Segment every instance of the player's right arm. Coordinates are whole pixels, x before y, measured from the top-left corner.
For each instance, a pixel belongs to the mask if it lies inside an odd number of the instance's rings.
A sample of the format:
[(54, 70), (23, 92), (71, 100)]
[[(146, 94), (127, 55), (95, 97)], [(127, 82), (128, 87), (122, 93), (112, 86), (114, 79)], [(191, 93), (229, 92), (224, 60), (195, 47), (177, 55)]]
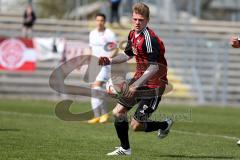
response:
[(124, 53), (122, 53), (117, 56), (113, 58), (110, 58), (111, 65), (112, 64), (116, 64), (123, 63), (131, 59), (132, 57), (129, 56)]
[(104, 65), (116, 64), (123, 63), (127, 61), (133, 57), (130, 57), (127, 55), (123, 53), (120, 54), (113, 58), (104, 57), (100, 57), (98, 63), (100, 64), (98, 65), (106, 66)]
[(99, 65), (105, 65), (116, 64), (123, 63), (131, 59), (134, 55), (133, 51), (132, 50), (132, 46), (130, 38), (130, 33), (128, 37), (128, 42), (126, 47), (124, 51), (124, 53), (122, 53), (113, 58), (101, 57), (99, 59)]

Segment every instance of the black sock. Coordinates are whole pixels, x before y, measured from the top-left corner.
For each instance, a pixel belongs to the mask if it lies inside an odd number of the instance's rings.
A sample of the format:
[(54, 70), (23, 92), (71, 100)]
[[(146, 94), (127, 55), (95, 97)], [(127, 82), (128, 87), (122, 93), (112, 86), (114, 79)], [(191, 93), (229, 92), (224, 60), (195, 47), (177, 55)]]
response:
[(167, 128), (168, 127), (168, 123), (164, 121), (163, 122), (155, 121), (151, 121), (147, 122), (144, 122), (145, 132), (149, 132), (156, 131), (159, 129), (162, 129), (163, 130)]
[(119, 140), (120, 138), (121, 145), (123, 149), (129, 149), (130, 147), (129, 141), (128, 134), (129, 127), (128, 122), (126, 119), (120, 118), (116, 118), (115, 121), (115, 123), (114, 123)]

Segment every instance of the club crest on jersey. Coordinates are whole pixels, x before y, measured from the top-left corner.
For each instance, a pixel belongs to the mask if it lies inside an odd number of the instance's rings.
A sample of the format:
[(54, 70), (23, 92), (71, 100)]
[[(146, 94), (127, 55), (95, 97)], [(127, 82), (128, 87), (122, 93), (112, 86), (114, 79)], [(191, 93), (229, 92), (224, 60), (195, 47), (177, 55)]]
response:
[(133, 54), (137, 55), (137, 48), (133, 46), (132, 47)]
[(140, 43), (140, 39), (137, 39), (136, 45), (137, 47)]

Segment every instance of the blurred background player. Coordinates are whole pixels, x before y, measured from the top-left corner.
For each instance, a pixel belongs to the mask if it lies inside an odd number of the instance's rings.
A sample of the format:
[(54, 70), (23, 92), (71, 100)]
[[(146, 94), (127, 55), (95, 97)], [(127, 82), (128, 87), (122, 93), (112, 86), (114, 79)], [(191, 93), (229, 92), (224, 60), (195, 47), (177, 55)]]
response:
[[(232, 36), (230, 42), (233, 48), (240, 48), (240, 36)], [(237, 144), (240, 145), (240, 140), (239, 141), (238, 139)]]
[[(156, 111), (161, 100), (161, 95), (165, 89), (168, 82), (167, 77), (167, 62), (164, 55), (165, 51), (165, 48), (163, 43), (154, 32), (154, 31), (147, 27), (149, 20), (150, 11), (148, 6), (142, 3), (138, 3), (133, 6), (132, 13), (132, 23), (134, 29), (130, 31), (128, 38), (128, 42), (124, 52), (126, 54), (120, 54), (113, 58), (104, 57), (100, 57), (99, 62), (100, 65), (105, 65), (122, 63), (127, 61), (132, 58), (135, 57), (137, 64), (136, 71), (134, 77), (130, 83), (128, 92), (124, 96), (120, 98), (117, 105), (113, 110), (113, 114), (115, 118), (115, 122), (114, 123), (117, 134), (121, 144), (122, 145), (112, 152), (108, 153), (109, 156), (114, 155), (131, 155), (131, 151), (129, 141), (128, 131), (129, 127), (127, 115), (128, 111), (136, 104), (138, 104), (138, 107), (131, 121), (131, 126), (134, 131), (140, 131), (149, 132), (158, 131), (158, 136), (160, 139), (165, 138), (168, 134), (172, 125), (173, 121), (169, 118), (162, 122), (158, 121), (153, 121), (149, 119), (149, 118), (154, 111)], [(138, 89), (147, 93), (150, 89), (154, 89), (156, 92), (154, 97), (146, 97), (136, 98), (135, 94)]]
[(231, 43), (232, 47), (236, 48), (240, 48), (240, 37), (238, 36), (232, 36), (231, 39)]
[(23, 37), (27, 37), (31, 38), (32, 36), (32, 29), (36, 20), (36, 16), (34, 11), (33, 10), (32, 6), (29, 4), (26, 8), (23, 15), (23, 32), (22, 30)]
[[(114, 56), (115, 52), (107, 51), (104, 48), (107, 44), (112, 43), (116, 43), (116, 38), (114, 33), (109, 29), (105, 28), (106, 17), (103, 13), (98, 13), (95, 18), (96, 24), (96, 28), (90, 32), (89, 39), (89, 44), (91, 51), (92, 55), (98, 57), (105, 56), (110, 58)], [(92, 89), (92, 94), (91, 103), (94, 114), (95, 117), (88, 121), (88, 123), (101, 123), (106, 122), (109, 116), (108, 115), (108, 108), (106, 102), (105, 95), (96, 95), (96, 93)], [(95, 82), (90, 86), (94, 89), (100, 89), (102, 88), (104, 83), (110, 78), (111, 67), (109, 66), (103, 66), (100, 71), (96, 78)]]

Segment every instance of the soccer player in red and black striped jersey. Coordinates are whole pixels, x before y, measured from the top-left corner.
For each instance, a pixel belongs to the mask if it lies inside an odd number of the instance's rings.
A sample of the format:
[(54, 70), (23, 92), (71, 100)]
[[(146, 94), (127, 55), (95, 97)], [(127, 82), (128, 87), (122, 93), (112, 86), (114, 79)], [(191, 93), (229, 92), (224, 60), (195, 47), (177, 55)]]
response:
[[(101, 57), (99, 59), (99, 65), (103, 65), (116, 64), (125, 62), (134, 57), (135, 57), (137, 64), (136, 71), (133, 80), (130, 82), (128, 91), (123, 97), (119, 98), (118, 104), (116, 106), (113, 110), (113, 114), (115, 118), (115, 126), (118, 137), (122, 145), (112, 152), (111, 152), (106, 155), (131, 155), (131, 152), (128, 135), (128, 131), (129, 127), (127, 117), (127, 112), (136, 104), (138, 104), (138, 107), (131, 122), (131, 126), (134, 131), (143, 131), (147, 132), (158, 131), (158, 137), (163, 138), (167, 136), (172, 125), (173, 121), (169, 118), (161, 122), (159, 121), (153, 121), (149, 119), (150, 115), (156, 110), (161, 99), (161, 94), (158, 93), (163, 92), (168, 82), (167, 77), (167, 62), (164, 56), (165, 50), (163, 42), (161, 40), (147, 25), (149, 21), (149, 10), (148, 6), (143, 3), (137, 3), (133, 6), (132, 15), (133, 30), (130, 31), (128, 38), (128, 42), (126, 47), (124, 53), (117, 56), (113, 58)], [(145, 97), (137, 98), (134, 96), (137, 91), (142, 90), (146, 92), (151, 89), (155, 89), (157, 95), (153, 97)]]

